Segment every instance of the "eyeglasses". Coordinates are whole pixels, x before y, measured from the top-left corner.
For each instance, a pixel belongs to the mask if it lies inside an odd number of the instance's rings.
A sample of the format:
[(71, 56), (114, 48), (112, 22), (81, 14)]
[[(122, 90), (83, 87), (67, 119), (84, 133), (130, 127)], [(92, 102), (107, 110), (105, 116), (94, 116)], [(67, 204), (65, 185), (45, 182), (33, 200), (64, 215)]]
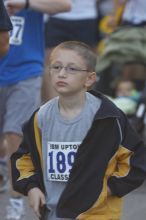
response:
[(77, 67), (65, 66), (67, 67), (60, 65), (59, 65), (56, 64), (52, 65), (48, 68), (50, 69), (50, 73), (55, 74), (56, 74), (60, 73), (63, 68), (65, 70), (67, 74), (72, 75), (74, 75), (78, 72), (87, 72), (89, 71), (85, 69), (75, 68)]

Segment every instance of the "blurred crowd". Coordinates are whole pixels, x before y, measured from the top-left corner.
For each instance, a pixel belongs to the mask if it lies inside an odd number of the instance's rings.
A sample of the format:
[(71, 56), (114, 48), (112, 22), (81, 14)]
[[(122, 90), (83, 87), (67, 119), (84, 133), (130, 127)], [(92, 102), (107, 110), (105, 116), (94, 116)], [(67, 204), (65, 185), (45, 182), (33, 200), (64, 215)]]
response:
[[(22, 125), (41, 104), (58, 95), (51, 85), (48, 64), (48, 59), (53, 48), (62, 42), (67, 41), (80, 41), (89, 45), (97, 54), (97, 63), (96, 68), (97, 78), (96, 83), (92, 89), (97, 90), (103, 93), (117, 105), (128, 117), (130, 122), (145, 141), (145, 127), (146, 119), (145, 115), (146, 107), (146, 15), (146, 0), (51, 0), (32, 0), (28, 1), (20, 0), (4, 0), (5, 6), (12, 22), (13, 28), (10, 33), (9, 43), (10, 45), (9, 51), (0, 60), (0, 98), (1, 102), (0, 109), (0, 193), (7, 191), (7, 184), (9, 180), (8, 170), (8, 162), (11, 155), (18, 147), (22, 139)], [(23, 200), (21, 195), (11, 190), (6, 219), (20, 219), (24, 213)]]

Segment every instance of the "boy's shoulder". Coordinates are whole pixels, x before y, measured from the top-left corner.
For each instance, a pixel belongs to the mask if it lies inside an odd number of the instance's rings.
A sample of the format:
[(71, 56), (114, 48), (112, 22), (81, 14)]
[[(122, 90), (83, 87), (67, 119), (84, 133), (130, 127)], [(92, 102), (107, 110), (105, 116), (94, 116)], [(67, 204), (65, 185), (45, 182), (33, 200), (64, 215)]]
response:
[(42, 112), (47, 111), (54, 106), (55, 103), (58, 102), (58, 97), (54, 97), (56, 98), (53, 98), (42, 105), (40, 107), (38, 113), (39, 114), (44, 113)]
[(49, 112), (53, 111), (53, 109), (55, 105), (58, 101), (58, 97), (56, 97), (46, 102), (45, 104), (41, 105), (37, 113), (38, 122), (40, 122), (42, 119), (43, 118), (47, 116)]

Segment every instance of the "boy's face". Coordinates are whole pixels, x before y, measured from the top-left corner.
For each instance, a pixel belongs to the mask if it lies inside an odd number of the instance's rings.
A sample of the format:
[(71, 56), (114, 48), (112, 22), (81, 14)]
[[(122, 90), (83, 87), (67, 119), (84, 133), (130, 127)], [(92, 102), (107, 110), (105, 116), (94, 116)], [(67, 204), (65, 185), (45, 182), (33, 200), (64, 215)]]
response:
[(60, 95), (67, 95), (76, 94), (87, 90), (88, 86), (89, 87), (95, 82), (96, 78), (96, 74), (88, 71), (87, 68), (85, 61), (78, 53), (72, 50), (66, 49), (59, 49), (53, 53), (51, 57), (50, 72), (52, 83), (53, 86)]

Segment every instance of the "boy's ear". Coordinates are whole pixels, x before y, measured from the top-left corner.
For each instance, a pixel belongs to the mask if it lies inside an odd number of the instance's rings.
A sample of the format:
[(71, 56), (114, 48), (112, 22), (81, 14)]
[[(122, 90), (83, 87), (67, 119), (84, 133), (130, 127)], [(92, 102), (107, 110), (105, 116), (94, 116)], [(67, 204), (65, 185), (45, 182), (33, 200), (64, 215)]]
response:
[(89, 88), (93, 86), (92, 85), (96, 82), (96, 77), (97, 79), (96, 74), (96, 72), (89, 72), (86, 80), (85, 87)]

